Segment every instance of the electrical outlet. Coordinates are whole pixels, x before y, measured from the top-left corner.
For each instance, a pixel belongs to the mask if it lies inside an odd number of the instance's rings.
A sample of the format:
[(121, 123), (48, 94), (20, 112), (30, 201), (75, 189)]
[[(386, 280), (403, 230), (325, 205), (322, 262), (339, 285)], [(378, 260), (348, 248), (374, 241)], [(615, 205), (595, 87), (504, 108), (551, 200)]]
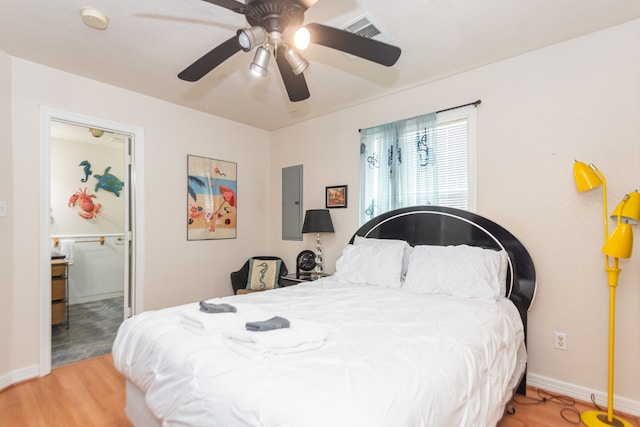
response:
[(568, 349), (567, 334), (562, 332), (557, 332), (556, 330), (555, 334), (554, 345), (555, 349), (562, 350), (566, 351)]

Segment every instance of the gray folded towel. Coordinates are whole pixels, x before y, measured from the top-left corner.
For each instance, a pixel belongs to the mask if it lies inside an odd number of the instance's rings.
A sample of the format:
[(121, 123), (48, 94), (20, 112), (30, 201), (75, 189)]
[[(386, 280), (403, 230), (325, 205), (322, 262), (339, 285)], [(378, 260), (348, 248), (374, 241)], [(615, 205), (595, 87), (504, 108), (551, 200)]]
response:
[(289, 328), (290, 322), (286, 319), (279, 316), (276, 316), (272, 318), (264, 321), (247, 322), (245, 326), (247, 330), (260, 332), (261, 331), (267, 331), (275, 329), (285, 328)]
[(224, 303), (220, 304), (208, 303), (204, 301), (200, 301), (200, 311), (207, 313), (224, 313), (235, 312), (238, 310), (232, 305)]

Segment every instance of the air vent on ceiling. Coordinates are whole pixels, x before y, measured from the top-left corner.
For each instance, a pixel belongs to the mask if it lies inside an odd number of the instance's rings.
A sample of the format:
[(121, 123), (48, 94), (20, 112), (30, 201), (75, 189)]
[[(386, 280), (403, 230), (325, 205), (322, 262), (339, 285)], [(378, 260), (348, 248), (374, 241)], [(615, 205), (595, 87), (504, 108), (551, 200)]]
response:
[[(372, 39), (386, 43), (391, 43), (391, 39), (378, 23), (374, 21), (368, 13), (367, 13), (346, 24), (338, 27), (346, 31), (354, 33), (367, 38)], [(358, 57), (345, 53), (352, 61)]]
[(345, 30), (359, 35), (368, 38), (373, 38), (381, 33), (381, 31), (365, 17), (353, 24), (344, 29)]

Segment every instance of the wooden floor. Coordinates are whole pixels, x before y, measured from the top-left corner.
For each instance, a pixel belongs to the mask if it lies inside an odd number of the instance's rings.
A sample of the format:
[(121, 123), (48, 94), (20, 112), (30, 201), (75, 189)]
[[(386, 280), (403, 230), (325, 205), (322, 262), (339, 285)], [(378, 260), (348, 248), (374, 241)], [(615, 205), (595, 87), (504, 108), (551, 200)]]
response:
[[(505, 415), (497, 427), (550, 427), (557, 426), (584, 425), (580, 422), (579, 413), (581, 412), (600, 409), (595, 408), (593, 404), (579, 401), (573, 399), (565, 396), (561, 396), (531, 387), (527, 387), (527, 396), (515, 395), (513, 402), (513, 406), (516, 410), (515, 415)], [(640, 418), (624, 414), (616, 414), (616, 416), (620, 416), (634, 427), (640, 427)], [(606, 407), (601, 409), (606, 411)]]
[(124, 413), (125, 395), (125, 380), (114, 368), (111, 354), (95, 358), (54, 369), (50, 375), (11, 386), (0, 393), (0, 426), (25, 427), (74, 427), (131, 426)]
[[(42, 378), (27, 381), (10, 387), (0, 392), (0, 426), (25, 427), (59, 427), (92, 426), (127, 427), (131, 426), (124, 413), (125, 395), (124, 378), (114, 369), (111, 354), (55, 369), (52, 374)], [(592, 405), (557, 396), (529, 387), (526, 396), (516, 396), (513, 406), (517, 409), (514, 415), (505, 415), (497, 427), (545, 427), (579, 425), (579, 411), (594, 409)], [(638, 417), (623, 415), (624, 419), (636, 427), (640, 427)]]

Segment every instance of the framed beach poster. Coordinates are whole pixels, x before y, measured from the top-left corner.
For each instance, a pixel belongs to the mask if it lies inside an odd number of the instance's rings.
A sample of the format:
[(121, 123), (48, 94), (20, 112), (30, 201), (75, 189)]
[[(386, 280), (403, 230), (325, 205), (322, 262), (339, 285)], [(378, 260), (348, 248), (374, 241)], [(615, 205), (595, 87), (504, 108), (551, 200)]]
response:
[(234, 239), (237, 234), (237, 163), (213, 159), (188, 154), (187, 159), (188, 180), (187, 191), (187, 240)]

